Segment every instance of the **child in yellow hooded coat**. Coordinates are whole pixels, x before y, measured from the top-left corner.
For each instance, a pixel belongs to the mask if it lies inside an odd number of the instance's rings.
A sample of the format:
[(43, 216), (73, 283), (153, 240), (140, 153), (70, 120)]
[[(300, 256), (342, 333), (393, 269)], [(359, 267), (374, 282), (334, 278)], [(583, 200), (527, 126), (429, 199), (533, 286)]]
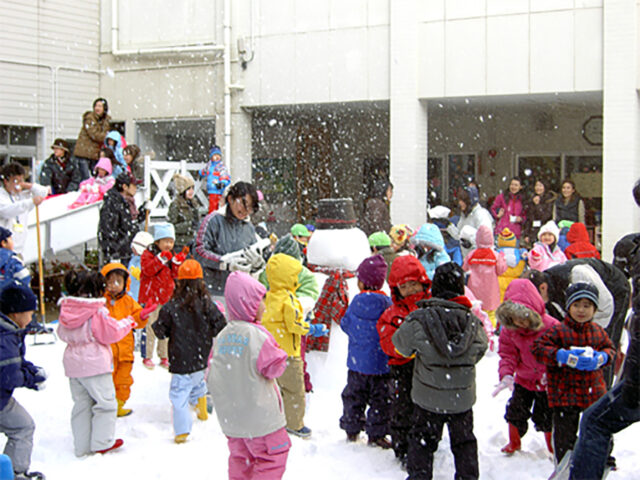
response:
[[(106, 265), (102, 268), (101, 273), (105, 277), (106, 287), (104, 295), (107, 301), (105, 305), (114, 319), (119, 320), (131, 316), (136, 322), (135, 329), (144, 328), (147, 323), (149, 315), (158, 305), (149, 305), (144, 309), (128, 294), (130, 283), (130, 277), (127, 269), (123, 264), (114, 262)], [(118, 406), (117, 417), (127, 416), (132, 413), (132, 409), (125, 409), (124, 405), (129, 398), (133, 379), (131, 374), (134, 358), (134, 338), (132, 330), (126, 336), (116, 343), (111, 345), (113, 357), (113, 378)]]
[(497, 242), (498, 251), (503, 253), (508, 267), (506, 271), (498, 277), (500, 289), (500, 302), (504, 301), (504, 294), (509, 284), (515, 279), (520, 278), (526, 265), (526, 261), (522, 254), (527, 251), (518, 247), (518, 240), (514, 233), (506, 226), (498, 235)]
[(311, 430), (304, 425), (305, 399), (305, 394), (303, 370), (303, 363), (300, 356), (301, 336), (309, 334), (315, 336), (325, 335), (327, 330), (324, 324), (310, 324), (304, 320), (302, 307), (295, 294), (298, 283), (298, 276), (303, 268), (301, 262), (286, 254), (279, 253), (271, 256), (266, 266), (266, 276), (270, 288), (265, 297), (266, 310), (262, 319), (262, 325), (271, 333), (278, 344), (288, 355), (286, 370), (277, 380), (282, 396), (286, 419), (286, 428), (289, 433), (302, 437), (307, 437), (311, 436)]

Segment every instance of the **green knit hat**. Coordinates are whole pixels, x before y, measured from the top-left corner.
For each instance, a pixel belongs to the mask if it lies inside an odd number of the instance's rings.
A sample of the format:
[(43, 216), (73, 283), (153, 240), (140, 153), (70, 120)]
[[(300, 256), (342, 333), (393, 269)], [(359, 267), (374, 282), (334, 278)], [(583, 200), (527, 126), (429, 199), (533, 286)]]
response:
[(311, 236), (311, 234), (305, 225), (298, 223), (292, 226), (290, 230), (291, 235), (296, 236), (307, 237)]
[(290, 256), (300, 261), (302, 260), (300, 249), (298, 244), (291, 234), (287, 234), (276, 242), (273, 254), (282, 253)]
[(378, 247), (376, 248), (385, 247), (389, 247), (391, 244), (391, 238), (384, 232), (380, 231), (372, 234), (368, 237), (370, 247)]

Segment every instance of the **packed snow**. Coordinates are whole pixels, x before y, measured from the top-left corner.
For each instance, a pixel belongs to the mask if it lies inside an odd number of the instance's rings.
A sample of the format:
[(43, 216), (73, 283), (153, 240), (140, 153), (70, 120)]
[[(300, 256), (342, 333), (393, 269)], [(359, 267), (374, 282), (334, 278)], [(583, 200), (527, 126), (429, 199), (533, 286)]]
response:
[[(35, 442), (31, 469), (44, 472), (49, 480), (94, 480), (133, 479), (171, 479), (194, 478), (207, 480), (227, 478), (228, 449), (214, 414), (204, 423), (194, 418), (193, 430), (187, 443), (180, 445), (174, 444), (171, 417), (171, 405), (168, 397), (170, 374), (159, 366), (150, 371), (144, 368), (138, 355), (133, 370), (134, 383), (127, 407), (133, 408), (133, 414), (117, 420), (116, 436), (125, 440), (123, 448), (105, 455), (95, 455), (78, 458), (74, 456), (70, 420), (72, 402), (67, 379), (62, 368), (62, 356), (65, 345), (61, 340), (52, 345), (31, 346), (32, 339), (28, 336), (26, 358), (46, 368), (49, 374), (46, 388), (42, 391), (19, 389), (13, 393), (32, 415), (36, 423)], [(331, 333), (329, 353), (309, 352), (308, 359), (315, 390), (308, 397), (305, 424), (313, 430), (312, 438), (304, 440), (294, 436), (284, 479), (300, 479), (401, 480), (407, 476), (395, 459), (392, 451), (366, 445), (366, 436), (363, 432), (358, 443), (347, 445), (345, 433), (337, 426), (342, 410), (340, 394), (346, 383), (347, 336), (334, 323)], [(510, 395), (507, 389), (492, 399), (491, 394), (497, 381), (498, 355), (489, 351), (477, 366), (477, 402), (474, 408), (475, 432), (478, 439), (481, 479), (500, 480), (513, 477), (523, 480), (548, 478), (554, 468), (551, 455), (547, 453), (542, 433), (535, 432), (532, 425), (523, 440), (523, 450), (509, 457), (499, 451), (507, 442), (507, 427), (503, 418), (505, 405)], [(634, 425), (617, 436), (614, 453), (617, 459), (619, 470), (609, 475), (610, 480), (628, 480), (637, 478), (640, 464), (634, 437), (640, 432), (640, 426)], [(453, 479), (454, 468), (446, 429), (434, 462), (434, 480)], [(354, 278), (349, 282), (350, 296), (358, 292)]]

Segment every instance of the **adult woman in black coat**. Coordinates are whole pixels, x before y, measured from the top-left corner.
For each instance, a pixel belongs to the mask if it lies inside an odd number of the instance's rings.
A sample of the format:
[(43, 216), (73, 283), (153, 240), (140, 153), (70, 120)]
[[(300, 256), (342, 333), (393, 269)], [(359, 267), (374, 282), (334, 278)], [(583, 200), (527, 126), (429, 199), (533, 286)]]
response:
[(547, 185), (541, 180), (537, 180), (534, 185), (534, 193), (525, 205), (526, 219), (523, 226), (523, 244), (527, 245), (531, 245), (537, 241), (537, 235), (541, 226), (553, 218), (553, 205), (557, 198), (557, 194), (549, 190)]
[(119, 175), (114, 186), (105, 195), (100, 215), (98, 234), (98, 240), (103, 257), (103, 262), (118, 261), (127, 266), (132, 255), (131, 244), (134, 235), (138, 232), (139, 228), (132, 212), (131, 205), (126, 196), (133, 197), (137, 188), (135, 178), (126, 172)]
[(389, 206), (393, 191), (393, 185), (386, 179), (382, 179), (374, 183), (370, 194), (370, 198), (367, 200), (363, 214), (360, 220), (360, 227), (365, 233), (368, 236), (378, 231), (389, 233), (391, 226)]

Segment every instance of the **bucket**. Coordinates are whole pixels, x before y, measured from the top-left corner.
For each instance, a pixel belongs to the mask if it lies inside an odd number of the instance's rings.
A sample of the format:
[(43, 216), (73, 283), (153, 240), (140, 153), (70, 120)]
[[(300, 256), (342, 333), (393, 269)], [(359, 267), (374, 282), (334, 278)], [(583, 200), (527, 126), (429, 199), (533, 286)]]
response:
[(337, 199), (322, 199), (318, 201), (318, 212), (316, 218), (316, 225), (317, 229), (347, 229), (356, 227), (356, 218), (352, 198), (339, 198)]

